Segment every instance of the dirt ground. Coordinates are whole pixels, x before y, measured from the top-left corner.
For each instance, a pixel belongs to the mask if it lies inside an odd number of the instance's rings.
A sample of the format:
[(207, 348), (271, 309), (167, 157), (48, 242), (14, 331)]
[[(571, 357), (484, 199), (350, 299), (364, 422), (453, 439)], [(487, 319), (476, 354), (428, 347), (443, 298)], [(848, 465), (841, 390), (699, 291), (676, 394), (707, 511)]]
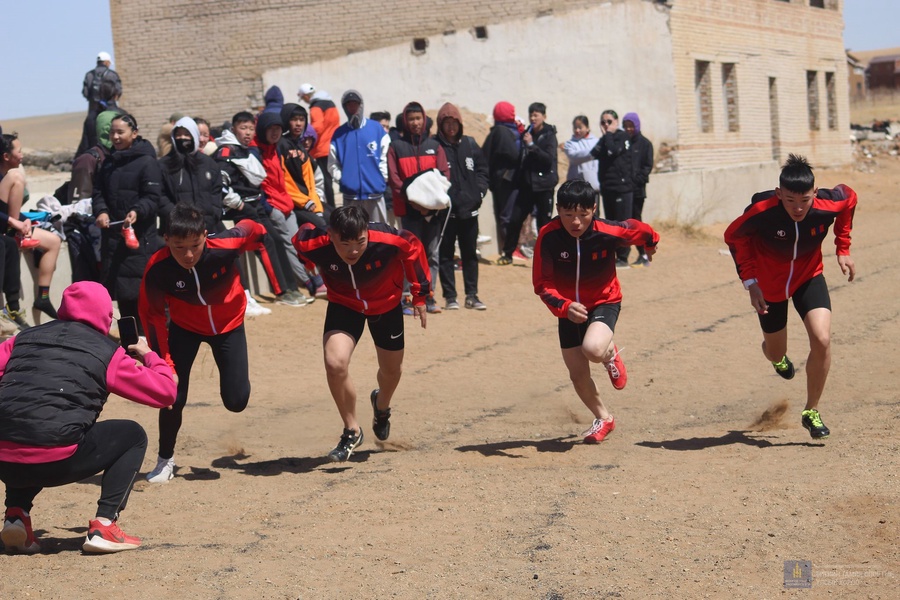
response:
[[(617, 393), (599, 368), (594, 376), (617, 421), (617, 429), (601, 446), (585, 446), (578, 435), (591, 421), (572, 389), (558, 350), (555, 319), (534, 295), (527, 266), (481, 266), (480, 295), (490, 308), (484, 312), (462, 310), (429, 316), (427, 330), (408, 320), (404, 378), (396, 395), (391, 440), (379, 444), (371, 433), (368, 394), (375, 385), (375, 354), (366, 333), (351, 364), (367, 439), (347, 464), (333, 465), (324, 458), (340, 436), (341, 424), (326, 385), (321, 355), (322, 301), (301, 309), (271, 304), (273, 314), (248, 320), (253, 393), (248, 410), (234, 415), (222, 408), (213, 356), (204, 346), (193, 370), (191, 394), (176, 452), (177, 477), (165, 486), (138, 481), (120, 525), (145, 541), (139, 550), (96, 558), (79, 552), (98, 493), (99, 478), (42, 492), (32, 514), (44, 551), (37, 556), (3, 556), (0, 598), (281, 598), (503, 598), (557, 600), (580, 598), (895, 598), (900, 576), (897, 388), (900, 327), (896, 190), (900, 187), (900, 159), (881, 156), (874, 171), (818, 170), (820, 186), (846, 182), (859, 193), (852, 249), (859, 277), (849, 284), (838, 269), (828, 237), (825, 268), (834, 307), (832, 372), (820, 407), (832, 437), (813, 442), (799, 423), (806, 390), (802, 368), (790, 383), (777, 377), (760, 353), (758, 324), (720, 237), (725, 225), (701, 230), (666, 229), (652, 267), (619, 272), (625, 296), (616, 336), (628, 368), (629, 386)], [(143, 469), (155, 464), (157, 416), (148, 408), (111, 397), (102, 418), (133, 418), (144, 425), (151, 440)], [(812, 561), (812, 590), (784, 590), (785, 561)], [(799, 369), (805, 364), (806, 338), (797, 315), (790, 313), (789, 352)]]

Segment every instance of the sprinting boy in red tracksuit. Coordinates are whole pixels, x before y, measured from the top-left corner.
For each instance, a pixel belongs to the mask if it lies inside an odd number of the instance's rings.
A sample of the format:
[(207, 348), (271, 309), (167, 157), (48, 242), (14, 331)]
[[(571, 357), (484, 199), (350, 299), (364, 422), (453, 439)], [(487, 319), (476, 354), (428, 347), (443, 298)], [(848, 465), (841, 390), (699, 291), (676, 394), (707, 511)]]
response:
[(632, 219), (621, 222), (595, 218), (596, 195), (591, 185), (583, 180), (569, 180), (560, 187), (557, 196), (557, 216), (541, 229), (535, 247), (533, 270), (534, 289), (553, 314), (559, 318), (558, 332), (563, 358), (578, 396), (595, 417), (590, 429), (583, 433), (585, 443), (600, 443), (615, 427), (615, 420), (602, 401), (590, 371), (591, 363), (604, 363), (615, 389), (623, 390), (627, 381), (625, 366), (612, 338), (621, 305), (622, 294), (616, 274), (616, 250), (624, 246), (643, 245), (649, 258), (654, 254), (660, 237), (649, 225)]
[(415, 314), (425, 329), (427, 312), (424, 304), (432, 289), (423, 244), (409, 232), (395, 229), (383, 223), (370, 223), (367, 211), (356, 203), (333, 210), (327, 229), (316, 228), (311, 222), (301, 227), (293, 241), (298, 254), (309, 267), (318, 266), (327, 287), (328, 305), (324, 327), (323, 346), (328, 384), (344, 424), (344, 429), (338, 446), (327, 456), (333, 462), (345, 462), (364, 438), (356, 417), (356, 391), (349, 377), (349, 361), (367, 324), (373, 339), (379, 367), (377, 377), (379, 387), (370, 394), (374, 415), (373, 430), (378, 439), (387, 440), (390, 430), (390, 402), (400, 380), (404, 350), (404, 324), (401, 303), (404, 275), (409, 282)]
[[(177, 399), (171, 410), (161, 411), (159, 418), (159, 455), (157, 465), (146, 478), (153, 483), (165, 483), (174, 476), (174, 450), (188, 391), (191, 368), (202, 341), (210, 345), (219, 372), (221, 398), (228, 411), (241, 412), (246, 408), (250, 394), (250, 387), (246, 337), (243, 323), (247, 299), (240, 281), (236, 260), (241, 252), (257, 251), (273, 286), (278, 286), (264, 244), (265, 228), (261, 224), (245, 218), (233, 228), (208, 238), (202, 213), (190, 205), (179, 203), (171, 213), (165, 247), (152, 256), (145, 271), (140, 290), (139, 309), (150, 346), (171, 365), (178, 379)], [(167, 326), (166, 308), (170, 319)]]
[(788, 299), (792, 301), (806, 328), (810, 343), (810, 351), (807, 362), (807, 403), (801, 414), (801, 423), (814, 439), (825, 438), (831, 433), (822, 421), (817, 408), (830, 369), (831, 303), (823, 272), (822, 244), (833, 222), (837, 260), (842, 272), (853, 282), (856, 267), (850, 256), (850, 236), (857, 197), (853, 190), (842, 184), (833, 189), (816, 188), (812, 168), (805, 158), (791, 154), (782, 170), (778, 189), (755, 195), (743, 214), (728, 226), (724, 238), (730, 249), (745, 289), (749, 292), (751, 304), (758, 313), (764, 339), (761, 350), (783, 379), (794, 378), (794, 365), (786, 355)]

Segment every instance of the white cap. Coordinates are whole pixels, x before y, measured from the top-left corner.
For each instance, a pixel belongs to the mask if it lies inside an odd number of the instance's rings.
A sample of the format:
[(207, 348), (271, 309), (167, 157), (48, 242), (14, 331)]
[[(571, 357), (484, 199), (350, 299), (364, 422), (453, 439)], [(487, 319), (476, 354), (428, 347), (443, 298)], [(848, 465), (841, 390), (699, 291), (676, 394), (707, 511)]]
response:
[(111, 61), (111, 55), (104, 51), (102, 51), (98, 53), (97, 57), (97, 61), (100, 62), (104, 62)]
[(313, 85), (309, 83), (303, 83), (300, 87), (298, 91), (298, 95), (305, 95), (314, 93), (315, 89)]

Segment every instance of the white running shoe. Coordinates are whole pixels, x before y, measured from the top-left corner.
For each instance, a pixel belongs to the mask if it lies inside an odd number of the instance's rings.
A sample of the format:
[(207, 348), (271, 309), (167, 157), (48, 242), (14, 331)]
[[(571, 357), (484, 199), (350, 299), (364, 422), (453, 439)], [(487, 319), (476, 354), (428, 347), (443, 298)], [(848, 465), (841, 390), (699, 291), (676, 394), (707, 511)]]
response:
[(266, 315), (271, 314), (271, 309), (266, 308), (261, 306), (253, 297), (248, 297), (247, 304), (245, 310), (245, 317), (252, 317)]
[(174, 457), (166, 459), (159, 456), (156, 466), (146, 477), (147, 481), (154, 483), (166, 483), (174, 477), (174, 470), (175, 468)]

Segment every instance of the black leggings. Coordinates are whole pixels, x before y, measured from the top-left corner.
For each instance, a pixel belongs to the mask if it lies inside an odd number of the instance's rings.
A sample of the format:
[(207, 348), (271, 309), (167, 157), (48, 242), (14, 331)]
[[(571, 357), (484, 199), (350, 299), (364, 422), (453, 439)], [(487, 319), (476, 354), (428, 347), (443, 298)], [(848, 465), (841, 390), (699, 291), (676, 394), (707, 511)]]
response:
[(6, 485), (6, 497), (5, 504), (7, 508), (17, 507), (29, 512), (32, 508), (34, 499), (44, 487), (55, 487), (77, 482), (102, 472), (101, 491), (96, 516), (116, 520), (118, 512), (125, 509), (135, 477), (141, 466), (147, 445), (147, 438), (143, 429), (138, 423), (128, 420), (108, 420), (97, 422), (89, 429), (73, 455), (63, 460), (47, 463), (32, 464), (0, 462), (0, 478)]
[(176, 401), (171, 410), (164, 409), (159, 411), (159, 456), (163, 458), (173, 457), (177, 435), (182, 423), (182, 413), (186, 404), (192, 366), (202, 342), (206, 342), (211, 348), (220, 375), (220, 395), (224, 405), (231, 412), (241, 412), (246, 408), (250, 395), (250, 387), (246, 337), (243, 324), (232, 331), (212, 336), (205, 336), (185, 330), (172, 322), (169, 326), (169, 348), (178, 378)]

